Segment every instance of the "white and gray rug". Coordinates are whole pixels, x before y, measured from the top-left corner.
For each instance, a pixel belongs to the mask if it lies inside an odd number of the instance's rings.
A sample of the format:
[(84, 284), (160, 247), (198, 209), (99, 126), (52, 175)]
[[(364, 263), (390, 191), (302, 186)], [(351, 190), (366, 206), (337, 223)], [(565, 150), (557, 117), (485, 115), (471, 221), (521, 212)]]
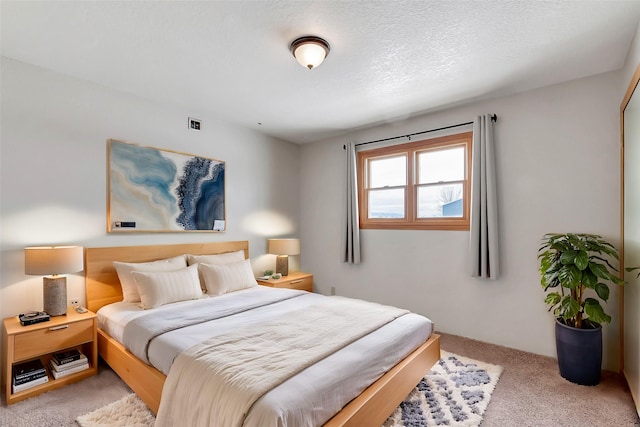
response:
[[(479, 426), (496, 384), (502, 372), (502, 367), (478, 361), (447, 352), (441, 351), (441, 359), (401, 404), (385, 423), (383, 427), (463, 426)], [(82, 427), (152, 427), (155, 420), (153, 415), (142, 401), (133, 393), (113, 403), (77, 418), (77, 423)]]
[(460, 426), (479, 426), (491, 398), (492, 393), (503, 370), (501, 366), (494, 365), (446, 352), (441, 350), (441, 358), (438, 362), (399, 406), (384, 424), (384, 427)]

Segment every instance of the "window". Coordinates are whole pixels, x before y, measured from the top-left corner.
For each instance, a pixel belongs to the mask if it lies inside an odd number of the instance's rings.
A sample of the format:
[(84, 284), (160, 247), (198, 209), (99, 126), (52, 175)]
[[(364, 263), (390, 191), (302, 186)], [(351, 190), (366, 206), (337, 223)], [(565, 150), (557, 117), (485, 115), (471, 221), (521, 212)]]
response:
[(358, 152), (358, 178), (360, 227), (364, 229), (426, 229), (469, 230), (471, 150), (472, 132)]

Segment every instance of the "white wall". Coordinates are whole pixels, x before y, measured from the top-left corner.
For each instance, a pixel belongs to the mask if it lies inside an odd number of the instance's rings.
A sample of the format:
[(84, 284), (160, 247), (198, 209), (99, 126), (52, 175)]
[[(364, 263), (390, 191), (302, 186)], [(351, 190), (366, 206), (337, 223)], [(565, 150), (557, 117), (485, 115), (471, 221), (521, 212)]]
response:
[[(24, 246), (68, 243), (86, 246), (107, 246), (237, 240), (249, 240), (251, 257), (257, 272), (275, 265), (275, 256), (266, 254), (266, 237), (298, 235), (299, 204), (297, 198), (290, 195), (299, 193), (299, 146), (276, 140), (250, 130), (219, 121), (194, 111), (182, 111), (2, 57), (2, 120), (0, 158), (0, 234), (1, 238), (0, 317), (12, 316), (25, 311), (42, 309), (42, 277), (24, 276)], [(106, 234), (107, 142), (109, 138), (220, 159), (226, 161), (226, 201), (227, 231), (223, 233), (164, 233)], [(68, 297), (85, 301), (83, 276), (79, 273), (68, 277)], [(203, 119), (200, 133), (187, 129), (187, 116)], [(273, 167), (277, 163), (288, 167)]]
[[(315, 274), (315, 284), (318, 291), (327, 295), (333, 285), (339, 294), (401, 306), (431, 317), (438, 330), (536, 353), (555, 357), (553, 317), (546, 310), (538, 270), (537, 253), (543, 233), (572, 231), (597, 233), (619, 244), (619, 135), (620, 73), (602, 75), (497, 99), (457, 107), (441, 112), (351, 133), (347, 136), (302, 146), (301, 207), (302, 268)], [(478, 114), (497, 113), (498, 121), (495, 127), (500, 220), (501, 276), (497, 281), (474, 279), (467, 274), (467, 250), (468, 232), (361, 230), (362, 265), (349, 265), (340, 263), (340, 238), (344, 191), (344, 153), (342, 146), (345, 141), (362, 142), (470, 121)], [(605, 329), (605, 369), (618, 369), (618, 293), (614, 288), (607, 309), (614, 319)]]

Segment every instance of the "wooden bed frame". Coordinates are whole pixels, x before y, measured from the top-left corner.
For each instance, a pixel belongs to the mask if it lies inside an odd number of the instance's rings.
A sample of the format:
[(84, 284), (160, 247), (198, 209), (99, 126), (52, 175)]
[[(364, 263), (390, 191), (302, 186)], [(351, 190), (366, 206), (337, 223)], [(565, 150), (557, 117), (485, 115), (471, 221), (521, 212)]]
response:
[[(440, 355), (440, 343), (438, 334), (433, 334), (430, 338), (418, 348), (361, 393), (324, 425), (327, 426), (348, 426), (381, 425), (439, 359)], [(85, 248), (85, 267), (87, 308), (95, 312), (103, 306), (114, 302), (123, 301), (122, 292), (113, 261), (132, 262), (146, 262), (188, 253), (196, 255), (213, 254), (243, 250), (248, 259), (248, 241), (242, 241), (207, 243), (91, 248)], [(165, 375), (136, 357), (102, 330), (98, 328), (98, 350), (100, 355), (133, 391), (141, 398), (154, 413), (158, 411)]]

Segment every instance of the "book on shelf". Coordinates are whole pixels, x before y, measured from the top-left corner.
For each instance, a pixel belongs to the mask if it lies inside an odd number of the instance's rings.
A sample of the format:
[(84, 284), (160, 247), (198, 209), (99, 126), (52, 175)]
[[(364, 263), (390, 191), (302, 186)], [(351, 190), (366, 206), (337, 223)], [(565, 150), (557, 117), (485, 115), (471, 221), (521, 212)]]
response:
[(61, 371), (56, 371), (52, 366), (51, 372), (54, 378), (57, 379), (79, 372), (89, 369), (89, 366), (88, 361), (84, 363)]
[(76, 349), (73, 349), (62, 352), (54, 353), (51, 358), (56, 361), (60, 365), (72, 362), (80, 359), (81, 355), (80, 351)]
[(47, 376), (46, 371), (39, 371), (37, 372), (25, 377), (17, 378), (14, 377), (12, 383), (14, 385), (21, 385), (41, 378)]
[(52, 370), (59, 372), (69, 369), (73, 368), (80, 365), (87, 364), (88, 360), (84, 354), (80, 353), (80, 357), (79, 359), (62, 364), (58, 363), (55, 358), (51, 357), (51, 366)]
[(22, 384), (16, 385), (17, 384), (12, 385), (12, 391), (13, 393), (17, 393), (48, 382), (49, 378), (46, 374), (45, 375), (41, 377)]
[(21, 380), (26, 378), (37, 377), (42, 377), (41, 373), (42, 374), (46, 375), (46, 370), (40, 359), (37, 359), (13, 365), (13, 379), (16, 380), (16, 379)]

